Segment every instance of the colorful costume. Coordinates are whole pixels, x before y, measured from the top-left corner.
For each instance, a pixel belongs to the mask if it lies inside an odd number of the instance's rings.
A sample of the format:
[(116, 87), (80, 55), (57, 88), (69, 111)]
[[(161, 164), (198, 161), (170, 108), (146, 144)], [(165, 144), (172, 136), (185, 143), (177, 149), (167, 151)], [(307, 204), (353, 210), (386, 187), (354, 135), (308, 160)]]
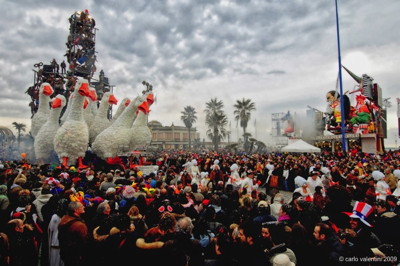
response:
[(354, 124), (364, 124), (369, 122), (371, 118), (371, 115), (369, 110), (366, 104), (365, 105), (365, 100), (366, 98), (362, 95), (357, 95), (356, 98), (357, 102), (355, 116), (353, 116), (350, 120), (351, 123)]

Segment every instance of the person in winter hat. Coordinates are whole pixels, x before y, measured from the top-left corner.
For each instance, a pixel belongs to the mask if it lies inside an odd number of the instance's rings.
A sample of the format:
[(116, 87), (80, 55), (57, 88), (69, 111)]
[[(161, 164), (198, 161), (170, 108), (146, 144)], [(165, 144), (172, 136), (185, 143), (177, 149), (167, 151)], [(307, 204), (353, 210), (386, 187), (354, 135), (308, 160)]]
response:
[(377, 200), (386, 200), (386, 196), (391, 194), (391, 191), (389, 186), (387, 182), (386, 181), (386, 176), (380, 171), (373, 171), (371, 175), (376, 182), (375, 191)]
[(320, 177), (320, 173), (317, 171), (312, 171), (310, 175), (307, 180), (308, 187), (313, 195), (315, 193), (315, 189), (317, 186), (321, 186), (322, 188), (323, 184), (322, 181)]
[(35, 205), (38, 217), (41, 222), (45, 221), (44, 220), (43, 216), (41, 211), (43, 206), (47, 203), (48, 203), (53, 194), (51, 194), (50, 187), (47, 183), (42, 186), (41, 193), (33, 202), (34, 206)]
[(199, 171), (198, 163), (196, 159), (194, 159), (191, 161), (191, 165), (189, 171), (192, 177), (192, 179), (197, 178), (200, 174), (200, 169)]
[(354, 256), (371, 256), (370, 248), (376, 247), (380, 245), (381, 241), (378, 237), (372, 230), (373, 226), (369, 220), (370, 215), (372, 214), (374, 210), (372, 206), (364, 202), (356, 201), (354, 205), (352, 213), (346, 212), (342, 212), (350, 217), (349, 225), (345, 229), (345, 231), (348, 235), (348, 241), (353, 243)]
[(300, 176), (297, 176), (295, 179), (295, 184), (297, 187), (293, 192), (293, 193), (297, 192), (300, 193), (304, 200), (309, 201), (313, 201), (313, 194), (308, 186), (307, 180), (304, 178)]
[(218, 169), (220, 168), (219, 164), (219, 160), (217, 159), (215, 159), (212, 166), (210, 168), (211, 170), (219, 168)]
[(234, 190), (238, 190), (241, 188), (241, 184), (242, 180), (240, 177), (239, 172), (238, 174), (239, 166), (235, 163), (233, 164), (232, 164), (230, 168), (231, 174), (229, 178), (228, 179), (227, 184), (231, 184), (232, 185)]
[(242, 180), (241, 187), (242, 189), (246, 188), (248, 196), (249, 195), (253, 192), (252, 191), (257, 189), (258, 187), (258, 186), (254, 181), (254, 173), (252, 170), (248, 170), (247, 173), (246, 177)]

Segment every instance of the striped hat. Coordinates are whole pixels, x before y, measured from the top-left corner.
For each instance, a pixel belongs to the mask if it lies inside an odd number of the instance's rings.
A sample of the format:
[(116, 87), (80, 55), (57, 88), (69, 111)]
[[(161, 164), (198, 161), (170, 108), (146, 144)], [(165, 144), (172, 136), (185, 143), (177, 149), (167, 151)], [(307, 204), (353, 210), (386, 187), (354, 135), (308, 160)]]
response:
[(366, 220), (369, 215), (373, 212), (373, 207), (370, 205), (364, 202), (362, 202), (356, 201), (354, 207), (353, 206), (353, 211), (352, 213), (346, 212), (342, 212), (348, 215), (349, 217), (359, 219), (366, 225), (370, 227), (372, 227), (373, 226), (366, 221)]

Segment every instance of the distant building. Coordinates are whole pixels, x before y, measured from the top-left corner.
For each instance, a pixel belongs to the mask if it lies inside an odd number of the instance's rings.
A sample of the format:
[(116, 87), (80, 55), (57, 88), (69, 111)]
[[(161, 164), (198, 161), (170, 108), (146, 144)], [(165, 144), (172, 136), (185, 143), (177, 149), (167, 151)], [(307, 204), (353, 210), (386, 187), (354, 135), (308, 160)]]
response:
[[(189, 146), (189, 139), (188, 128), (181, 126), (175, 126), (172, 122), (172, 126), (164, 126), (159, 122), (154, 120), (147, 123), (152, 132), (152, 140), (149, 146), (153, 149), (160, 149), (164, 150), (175, 149), (187, 149)], [(200, 142), (200, 135), (195, 128), (191, 128), (191, 146), (193, 147)]]

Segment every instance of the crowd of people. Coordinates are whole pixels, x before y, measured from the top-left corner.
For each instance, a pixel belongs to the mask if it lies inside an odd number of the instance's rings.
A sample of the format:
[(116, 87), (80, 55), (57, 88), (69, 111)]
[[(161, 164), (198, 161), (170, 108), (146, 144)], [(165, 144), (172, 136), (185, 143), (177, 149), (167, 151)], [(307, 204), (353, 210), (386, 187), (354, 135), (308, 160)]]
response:
[[(400, 152), (392, 151), (382, 154), (350, 153), (292, 154), (288, 153), (250, 154), (236, 154), (211, 152), (165, 151), (138, 161), (118, 164), (96, 164), (87, 160), (87, 167), (80, 169), (46, 164), (39, 165), (25, 161), (0, 161), (0, 265), (104, 265), (143, 262), (147, 265), (268, 265), (337, 265), (343, 263), (397, 265), (400, 252)], [(155, 171), (145, 172), (144, 164), (157, 166)]]

